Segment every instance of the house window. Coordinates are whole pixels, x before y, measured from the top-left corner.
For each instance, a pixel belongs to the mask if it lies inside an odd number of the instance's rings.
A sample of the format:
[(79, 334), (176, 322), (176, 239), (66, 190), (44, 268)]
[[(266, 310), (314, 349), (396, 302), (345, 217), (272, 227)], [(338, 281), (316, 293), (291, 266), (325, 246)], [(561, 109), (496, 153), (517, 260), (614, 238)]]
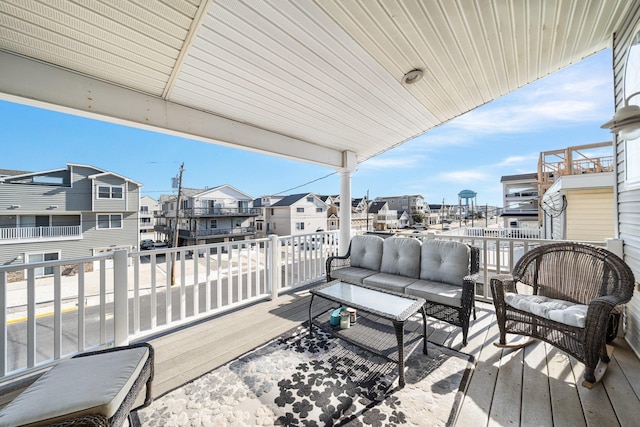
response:
[(316, 209), (316, 213), (321, 213), (323, 212), (323, 208), (319, 207), (317, 208)]
[(108, 215), (97, 215), (97, 229), (122, 229), (122, 214), (112, 214)]
[(217, 227), (217, 221), (216, 219), (212, 219), (211, 221), (210, 219), (210, 229), (216, 229)]
[(314, 200), (313, 196), (309, 196), (306, 198), (307, 202), (313, 202)]
[(296, 223), (296, 229), (299, 230), (304, 230), (304, 222), (300, 222)]
[(256, 228), (258, 231), (262, 231), (263, 229), (263, 224), (261, 222), (257, 222), (259, 223), (256, 223)]
[(299, 213), (304, 213), (304, 207), (298, 207), (297, 209), (296, 207), (296, 212)]
[(272, 209), (274, 208), (270, 209), (271, 215), (274, 215), (274, 209)]
[(149, 207), (147, 206), (141, 206), (140, 208), (140, 212), (143, 213), (148, 213), (149, 211)]
[(151, 218), (141, 218), (141, 224), (150, 224), (151, 222)]
[[(51, 261), (59, 259), (59, 252), (54, 252), (50, 253), (27, 254), (27, 263), (33, 263), (45, 261)], [(36, 277), (41, 277), (47, 275), (52, 275), (54, 272), (54, 267), (41, 267), (34, 270)]]
[(123, 199), (123, 187), (117, 186), (113, 186), (100, 185), (98, 188), (98, 199)]

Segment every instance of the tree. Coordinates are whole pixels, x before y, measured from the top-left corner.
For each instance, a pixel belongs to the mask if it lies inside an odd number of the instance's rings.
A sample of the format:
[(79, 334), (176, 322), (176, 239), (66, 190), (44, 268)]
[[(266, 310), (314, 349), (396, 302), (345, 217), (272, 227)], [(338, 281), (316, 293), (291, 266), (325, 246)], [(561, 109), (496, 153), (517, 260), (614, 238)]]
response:
[(424, 219), (424, 215), (422, 213), (418, 212), (415, 212), (411, 214), (414, 223), (423, 223)]

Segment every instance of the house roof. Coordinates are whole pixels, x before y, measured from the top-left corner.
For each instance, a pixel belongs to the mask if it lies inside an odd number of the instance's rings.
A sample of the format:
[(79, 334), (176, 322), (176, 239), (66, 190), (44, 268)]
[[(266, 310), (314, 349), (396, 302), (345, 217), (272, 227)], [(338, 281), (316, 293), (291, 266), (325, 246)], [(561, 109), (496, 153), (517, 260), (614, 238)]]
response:
[[(0, 99), (63, 111), (208, 142), (315, 163), (341, 170), (354, 170), (358, 164), (473, 109), (610, 46), (614, 33), (625, 19), (640, 7), (636, 0), (551, 0), (506, 2), (394, 0), (358, 2), (305, 0), (284, 2), (192, 0), (188, 2), (89, 2), (80, 6), (73, 2), (0, 2), (3, 35), (0, 41)], [(413, 69), (421, 69), (425, 77), (412, 84), (403, 83), (403, 76)]]
[(277, 202), (271, 205), (271, 207), (283, 207), (290, 206), (294, 204), (300, 200), (308, 196), (312, 196), (316, 199), (318, 197), (311, 193), (300, 193), (286, 196)]
[(23, 171), (7, 169), (0, 169), (0, 176), (12, 176), (30, 174), (33, 173), (28, 171)]
[(387, 202), (378, 201), (374, 201), (369, 204), (367, 213), (378, 213), (383, 207), (387, 205)]
[(537, 179), (537, 173), (533, 172), (535, 173), (529, 173), (512, 175), (502, 176), (500, 182), (518, 181), (525, 180), (536, 181)]

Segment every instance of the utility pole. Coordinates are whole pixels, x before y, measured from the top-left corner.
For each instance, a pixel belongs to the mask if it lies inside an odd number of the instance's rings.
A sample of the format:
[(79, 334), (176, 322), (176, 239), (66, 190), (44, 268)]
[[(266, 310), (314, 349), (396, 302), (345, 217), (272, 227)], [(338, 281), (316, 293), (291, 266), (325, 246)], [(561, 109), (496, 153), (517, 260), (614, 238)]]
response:
[[(174, 248), (178, 247), (179, 237), (178, 228), (180, 215), (181, 203), (181, 197), (182, 181), (184, 166), (183, 162), (180, 167), (178, 186), (177, 200), (174, 230), (173, 242), (172, 247)], [(172, 250), (171, 255), (171, 286), (175, 285), (175, 272), (176, 252)]]
[(369, 199), (369, 190), (367, 190), (367, 193), (365, 197), (366, 199), (365, 203), (366, 221), (366, 228), (365, 233), (366, 233), (370, 230), (368, 229), (369, 225), (369, 213), (368, 209)]

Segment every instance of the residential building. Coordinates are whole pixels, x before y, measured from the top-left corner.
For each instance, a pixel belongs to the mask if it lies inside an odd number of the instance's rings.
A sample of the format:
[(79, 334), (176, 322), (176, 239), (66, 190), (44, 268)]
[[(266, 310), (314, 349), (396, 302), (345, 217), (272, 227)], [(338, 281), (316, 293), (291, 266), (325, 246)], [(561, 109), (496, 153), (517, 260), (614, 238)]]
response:
[(591, 241), (602, 241), (615, 236), (615, 210), (614, 195), (615, 175), (613, 171), (613, 154), (611, 141), (570, 147), (565, 149), (548, 151), (540, 153), (539, 170), (539, 190), (542, 197), (540, 205), (542, 226), (544, 238), (566, 240)]
[(411, 215), (406, 211), (402, 210), (404, 211), (398, 211), (397, 214), (398, 228), (402, 229), (407, 228), (413, 223)]
[(285, 196), (263, 196), (259, 203), (264, 211), (265, 231), (268, 234), (285, 235), (296, 235), (310, 233), (321, 230), (327, 230), (328, 226), (328, 206), (320, 197), (310, 193), (302, 193)]
[(368, 203), (368, 212), (373, 214), (373, 228), (377, 231), (385, 231), (399, 228), (398, 217), (397, 211), (390, 209), (387, 202), (379, 201), (374, 201)]
[[(91, 166), (68, 163), (65, 168), (43, 171), (12, 174), (5, 170), (0, 180), (0, 265), (92, 256), (119, 248), (136, 249), (139, 241), (139, 212), (141, 184), (115, 173)], [(40, 274), (49, 273), (43, 269)]]
[(503, 186), (503, 207), (501, 215), (505, 228), (528, 227), (538, 227), (539, 212), (538, 207), (538, 200), (539, 194), (537, 173), (527, 173), (523, 174), (501, 176), (501, 182)]
[(145, 195), (140, 200), (139, 224), (140, 240), (147, 239), (155, 240), (157, 237), (154, 230), (155, 224), (155, 215), (159, 214), (160, 206), (156, 200), (149, 196)]
[[(399, 212), (406, 211), (411, 218), (410, 221), (412, 225), (415, 222), (424, 222), (424, 216), (428, 215), (429, 205), (425, 203), (424, 197), (420, 195), (403, 195), (401, 196), (376, 197), (375, 201), (387, 202), (389, 209), (395, 210)], [(423, 217), (423, 220), (418, 221), (414, 221), (414, 215), (417, 217)]]
[(253, 208), (253, 197), (229, 185), (225, 184), (220, 186), (206, 189), (198, 189), (182, 188), (179, 207), (177, 195), (161, 195), (161, 211), (155, 229), (162, 237), (172, 244), (176, 236), (175, 232), (177, 227), (178, 246), (186, 246), (200, 244), (223, 242), (256, 238), (256, 219), (260, 213), (259, 208)]

